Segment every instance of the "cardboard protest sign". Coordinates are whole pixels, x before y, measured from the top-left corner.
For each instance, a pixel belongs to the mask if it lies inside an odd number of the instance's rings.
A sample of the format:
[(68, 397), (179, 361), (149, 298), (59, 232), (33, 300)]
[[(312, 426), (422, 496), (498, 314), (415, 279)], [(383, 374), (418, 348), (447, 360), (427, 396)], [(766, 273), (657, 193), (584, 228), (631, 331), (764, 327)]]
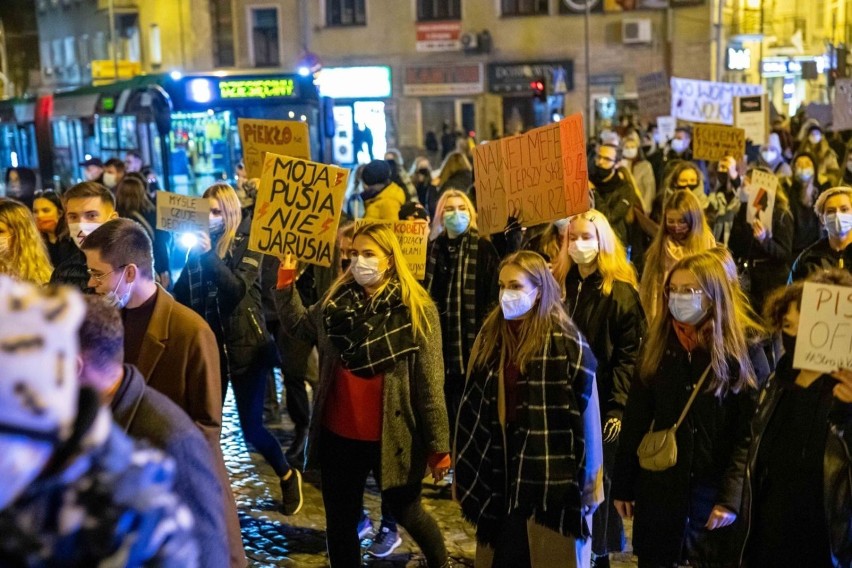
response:
[(172, 232), (202, 232), (207, 233), (209, 228), (209, 202), (206, 198), (186, 196), (164, 191), (156, 191), (156, 228)]
[(311, 160), (308, 126), (305, 122), (293, 121), (248, 119), (238, 118), (238, 128), (243, 150), (243, 158), (246, 168), (248, 178), (260, 178), (265, 154), (269, 152), (307, 160)]
[(745, 132), (746, 139), (751, 141), (755, 145), (761, 145), (766, 143), (768, 137), (769, 129), (768, 96), (766, 94), (741, 97), (735, 97), (734, 108), (734, 123), (736, 127), (743, 128)]
[(705, 124), (695, 125), (692, 138), (693, 148), (693, 159), (700, 160), (718, 161), (727, 156), (732, 156), (739, 162), (745, 153), (745, 132), (742, 128), (738, 128), (719, 125)]
[(478, 214), (478, 228), (483, 235), (503, 231), (510, 213), (517, 214), (524, 226), (532, 226), (584, 212), (590, 208), (585, 141), (581, 114), (574, 114), (559, 122), (531, 130), (525, 134), (500, 139), (474, 148), (474, 165)]
[(779, 181), (776, 175), (758, 170), (753, 170), (750, 175), (750, 180), (746, 190), (748, 197), (746, 216), (747, 223), (750, 225), (758, 218), (768, 232), (772, 233), (772, 220)]
[(298, 260), (322, 266), (331, 266), (344, 195), (350, 170), (267, 152), (256, 199), (249, 240), (249, 249), (266, 254), (281, 257), (291, 252)]
[(848, 287), (807, 282), (804, 285), (793, 365), (793, 368), (823, 372), (831, 372), (839, 368), (852, 368), (852, 288)]
[(428, 237), (430, 229), (428, 223), (423, 220), (386, 221), (374, 219), (361, 219), (355, 222), (355, 231), (359, 230), (363, 225), (373, 223), (382, 223), (390, 226), (397, 238), (402, 249), (403, 255), (409, 268), (416, 279), (421, 280), (425, 279), (426, 271), (426, 258), (428, 242)]
[(677, 125), (677, 119), (671, 116), (659, 116), (656, 120), (657, 128), (661, 139), (670, 140), (674, 138)]
[(835, 83), (835, 98), (833, 106), (832, 121), (832, 127), (835, 132), (852, 128), (852, 78), (846, 78), (842, 79), (837, 79)]
[(670, 84), (665, 72), (661, 71), (637, 77), (637, 85), (638, 105), (640, 114), (643, 119), (650, 121), (659, 116), (664, 116), (670, 114), (671, 104), (671, 89)]
[(733, 102), (735, 97), (758, 95), (763, 94), (763, 86), (741, 83), (723, 83), (671, 77), (671, 84), (672, 95), (671, 102), (671, 115), (681, 120), (700, 123), (714, 123), (730, 125), (734, 124)]

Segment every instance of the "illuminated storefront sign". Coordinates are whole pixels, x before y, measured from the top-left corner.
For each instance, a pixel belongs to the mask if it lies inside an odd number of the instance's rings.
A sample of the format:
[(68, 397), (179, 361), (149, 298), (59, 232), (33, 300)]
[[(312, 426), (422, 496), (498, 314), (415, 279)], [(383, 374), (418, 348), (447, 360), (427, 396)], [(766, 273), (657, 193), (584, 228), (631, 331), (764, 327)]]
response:
[(791, 59), (781, 57), (763, 58), (760, 65), (762, 76), (777, 77), (789, 75), (802, 75), (802, 62), (815, 62), (817, 66), (817, 73), (821, 74), (825, 72), (826, 66), (826, 58), (823, 56), (807, 56), (805, 57), (798, 57)]
[(341, 67), (323, 68), (316, 79), (321, 95), (339, 99), (380, 98), (389, 98), (392, 92), (391, 71), (388, 66), (359, 66), (357, 67)]
[(747, 48), (737, 48), (729, 47), (727, 51), (727, 70), (733, 70), (744, 71), (750, 69), (751, 65), (751, 50)]
[(296, 96), (295, 80), (288, 78), (280, 79), (261, 79), (239, 80), (226, 80), (220, 81), (218, 85), (220, 98), (225, 99), (262, 99), (271, 98), (292, 97)]

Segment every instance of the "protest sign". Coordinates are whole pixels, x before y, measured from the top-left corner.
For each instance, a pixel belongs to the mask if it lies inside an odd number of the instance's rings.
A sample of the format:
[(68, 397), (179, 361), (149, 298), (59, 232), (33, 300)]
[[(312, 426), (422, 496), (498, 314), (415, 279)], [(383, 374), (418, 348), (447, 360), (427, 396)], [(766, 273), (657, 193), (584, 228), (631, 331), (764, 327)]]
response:
[(794, 368), (822, 372), (831, 372), (840, 368), (852, 368), (852, 288), (848, 287), (807, 282), (804, 285), (793, 365)]
[(693, 132), (693, 159), (700, 160), (718, 161), (727, 156), (732, 156), (739, 162), (745, 153), (745, 131), (740, 128), (709, 124), (695, 125)]
[(762, 145), (766, 143), (769, 131), (768, 102), (768, 98), (766, 94), (759, 95), (740, 97), (735, 97), (734, 110), (734, 126), (745, 129), (745, 138), (755, 145)]
[(748, 197), (746, 216), (747, 224), (752, 225), (757, 218), (771, 235), (772, 229), (772, 221), (776, 197), (779, 183), (776, 175), (758, 170), (753, 170), (750, 175), (750, 180), (746, 189)]
[(833, 106), (833, 114), (832, 127), (835, 132), (852, 128), (852, 78), (847, 78), (843, 79), (837, 79), (835, 83), (835, 98)]
[(265, 154), (268, 152), (310, 160), (310, 151), (308, 126), (306, 122), (293, 121), (248, 119), (238, 118), (238, 128), (243, 150), (243, 158), (246, 168), (248, 178), (260, 178)]
[(250, 250), (279, 257), (291, 252), (296, 259), (321, 266), (331, 266), (344, 195), (350, 170), (267, 152), (255, 205), (248, 246)]
[(641, 118), (650, 121), (659, 116), (664, 116), (669, 114), (671, 109), (671, 87), (665, 72), (661, 71), (637, 77), (637, 87), (638, 105)]
[(492, 234), (503, 230), (510, 213), (518, 217), (523, 225), (528, 227), (581, 213), (590, 208), (584, 134), (581, 114), (575, 114), (553, 124), (534, 129), (522, 135), (512, 136), (477, 146), (474, 150), (474, 165), (478, 214), (478, 228), (482, 234)]
[(677, 125), (677, 119), (671, 116), (660, 116), (656, 118), (657, 129), (660, 136), (660, 140), (664, 140), (668, 141), (674, 138)]
[(671, 115), (681, 120), (700, 123), (716, 123), (730, 125), (734, 124), (733, 102), (735, 97), (758, 95), (763, 94), (763, 86), (741, 83), (727, 83), (713, 82), (671, 77)]
[(156, 191), (156, 228), (172, 232), (208, 232), (210, 207), (207, 198), (194, 197), (163, 191)]
[(425, 220), (386, 221), (375, 219), (361, 219), (355, 222), (355, 230), (358, 231), (363, 225), (374, 223), (380, 223), (389, 225), (398, 239), (403, 255), (409, 268), (416, 279), (421, 280), (425, 279), (426, 271), (426, 258), (428, 242), (429, 226)]

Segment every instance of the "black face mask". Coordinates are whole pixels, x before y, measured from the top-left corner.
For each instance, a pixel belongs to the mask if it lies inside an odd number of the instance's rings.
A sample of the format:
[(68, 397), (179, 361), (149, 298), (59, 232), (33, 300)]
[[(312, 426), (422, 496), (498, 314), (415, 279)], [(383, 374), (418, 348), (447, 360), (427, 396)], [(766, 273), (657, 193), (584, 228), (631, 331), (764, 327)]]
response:
[(592, 183), (599, 183), (603, 182), (608, 179), (613, 172), (613, 168), (605, 168), (595, 165), (594, 169), (590, 176)]
[(689, 191), (694, 191), (698, 188), (699, 184), (688, 184), (690, 185), (679, 186), (675, 186), (674, 190), (678, 191), (682, 190)]
[(796, 336), (790, 335), (782, 331), (781, 338), (782, 344), (785, 354), (793, 355), (795, 349), (796, 343)]

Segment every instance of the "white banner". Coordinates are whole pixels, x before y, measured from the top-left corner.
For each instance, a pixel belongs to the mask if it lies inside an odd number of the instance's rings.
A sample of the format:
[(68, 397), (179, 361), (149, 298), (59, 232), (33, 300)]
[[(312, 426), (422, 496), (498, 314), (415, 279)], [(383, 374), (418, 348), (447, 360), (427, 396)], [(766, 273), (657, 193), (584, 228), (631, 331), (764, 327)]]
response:
[(723, 124), (728, 125), (734, 125), (734, 112), (733, 103), (735, 97), (758, 95), (763, 95), (763, 86), (741, 83), (723, 83), (672, 77), (670, 81), (672, 92), (671, 115), (678, 119), (690, 122)]

